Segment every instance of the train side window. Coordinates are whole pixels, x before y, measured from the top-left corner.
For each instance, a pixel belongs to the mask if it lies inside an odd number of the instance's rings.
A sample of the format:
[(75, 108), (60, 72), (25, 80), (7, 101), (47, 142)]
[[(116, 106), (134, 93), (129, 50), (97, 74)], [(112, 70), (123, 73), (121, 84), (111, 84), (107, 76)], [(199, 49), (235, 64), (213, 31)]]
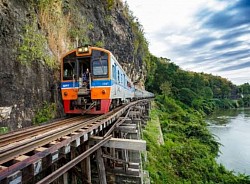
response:
[(119, 70), (118, 71), (118, 83), (120, 83), (120, 79)]
[(123, 74), (123, 80), (124, 78), (123, 82), (123, 86), (125, 86), (125, 82), (126, 78), (125, 80), (125, 74)]
[(116, 69), (115, 65), (112, 65), (112, 72), (113, 76), (112, 74), (114, 80), (116, 80)]
[(121, 77), (120, 75), (121, 79), (120, 83), (122, 84), (123, 80), (123, 76), (122, 78), (123, 74), (121, 72)]

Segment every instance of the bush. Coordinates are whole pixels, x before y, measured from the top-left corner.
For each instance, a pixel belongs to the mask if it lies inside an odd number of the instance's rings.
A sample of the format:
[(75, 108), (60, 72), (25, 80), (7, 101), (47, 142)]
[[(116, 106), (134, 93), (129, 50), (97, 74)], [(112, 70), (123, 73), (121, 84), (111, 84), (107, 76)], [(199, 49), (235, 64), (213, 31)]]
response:
[(9, 132), (9, 131), (8, 127), (0, 127), (0, 134), (4, 134)]
[(56, 104), (54, 103), (50, 104), (46, 102), (44, 103), (42, 108), (38, 110), (34, 118), (33, 119), (33, 124), (38, 124), (49, 121), (50, 120), (54, 118), (56, 113)]

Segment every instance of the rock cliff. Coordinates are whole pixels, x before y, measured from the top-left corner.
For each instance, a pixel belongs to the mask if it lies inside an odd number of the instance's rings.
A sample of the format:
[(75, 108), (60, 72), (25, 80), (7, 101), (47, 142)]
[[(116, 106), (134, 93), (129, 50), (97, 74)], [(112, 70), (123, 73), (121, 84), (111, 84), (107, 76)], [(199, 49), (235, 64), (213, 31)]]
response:
[(134, 19), (129, 12), (128, 8), (124, 3), (118, 0), (28, 0), (0, 0), (0, 103), (0, 127), (9, 127), (9, 131), (24, 127), (30, 126), (34, 117), (45, 103), (53, 103), (57, 104), (57, 111), (56, 116), (58, 117), (63, 115), (60, 103), (60, 94), (58, 90), (59, 74), (60, 76), (59, 64), (61, 56), (67, 51), (79, 45), (87, 43), (108, 49), (114, 54), (132, 79), (143, 85), (146, 73), (144, 60), (147, 52), (147, 44), (143, 36), (143, 32), (140, 26)]

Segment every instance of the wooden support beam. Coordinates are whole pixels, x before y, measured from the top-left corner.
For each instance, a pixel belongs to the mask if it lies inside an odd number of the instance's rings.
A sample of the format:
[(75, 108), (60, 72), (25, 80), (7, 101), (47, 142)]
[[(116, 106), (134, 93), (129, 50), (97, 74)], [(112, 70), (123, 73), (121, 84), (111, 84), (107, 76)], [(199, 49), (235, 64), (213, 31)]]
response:
[(107, 158), (114, 161), (119, 163), (123, 163), (128, 164), (129, 169), (130, 168), (139, 169), (140, 165), (140, 163), (136, 163), (132, 162), (117, 158), (104, 154), (103, 153), (103, 157), (106, 158)]
[(132, 123), (132, 119), (128, 118), (123, 122), (126, 124), (131, 124)]
[(71, 149), (70, 143), (66, 145), (60, 149), (60, 153), (65, 155), (69, 153)]
[[(133, 150), (142, 151), (146, 151), (146, 141), (144, 140), (140, 140), (124, 139), (116, 138), (112, 138), (103, 146), (106, 147), (115, 148), (124, 149)], [(94, 136), (91, 138), (90, 144), (93, 145), (98, 142), (102, 140), (102, 137)]]
[[(77, 178), (76, 174), (73, 173), (73, 170), (70, 170), (71, 182), (73, 184), (77, 184)], [(76, 148), (72, 149), (70, 153), (71, 155), (71, 160), (74, 160), (76, 157)]]
[(63, 184), (68, 184), (68, 172), (67, 172), (63, 174)]
[(140, 118), (136, 118), (132, 120), (133, 123), (138, 125), (139, 124), (141, 123), (141, 119)]
[(107, 184), (106, 177), (105, 167), (102, 155), (102, 150), (103, 149), (99, 148), (96, 153), (97, 169), (98, 170), (99, 182), (101, 184)]
[(119, 131), (127, 133), (137, 133), (137, 126), (135, 124), (131, 124), (131, 125), (120, 126), (115, 128), (116, 131)]
[(32, 171), (34, 176), (41, 172), (42, 170), (42, 160), (41, 159), (37, 161), (32, 164)]
[[(113, 183), (131, 183), (142, 184), (143, 182), (141, 178), (141, 176), (136, 176), (124, 174), (120, 174), (116, 173), (115, 176), (115, 182)], [(145, 182), (144, 184), (146, 184)]]
[[(75, 140), (70, 144), (74, 147), (78, 147), (80, 144), (80, 137), (78, 137), (79, 138), (75, 138), (77, 139)], [(74, 132), (72, 133), (70, 134), (72, 135), (78, 135), (79, 133)]]
[[(81, 160), (81, 164), (82, 176), (83, 180), (86, 179), (86, 183), (91, 183), (91, 168), (90, 157), (87, 157), (87, 158), (82, 161)], [(84, 151), (83, 152), (89, 149), (89, 145), (84, 145), (84, 149), (83, 147)]]
[(58, 160), (59, 156), (59, 151), (58, 150), (56, 151), (55, 152), (51, 154), (51, 159), (52, 163), (56, 162)]
[(113, 169), (107, 169), (108, 171), (116, 174), (130, 175), (135, 176), (140, 176), (140, 169), (128, 168), (127, 168), (126, 172), (123, 167), (116, 167)]

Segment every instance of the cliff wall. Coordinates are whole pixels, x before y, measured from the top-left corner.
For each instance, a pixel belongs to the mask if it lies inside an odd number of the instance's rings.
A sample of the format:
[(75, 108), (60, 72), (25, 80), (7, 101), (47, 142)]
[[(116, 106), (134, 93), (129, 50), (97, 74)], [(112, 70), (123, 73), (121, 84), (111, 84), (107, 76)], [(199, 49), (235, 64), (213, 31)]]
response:
[(9, 131), (32, 125), (32, 121), (41, 108), (46, 104), (56, 104), (55, 118), (63, 115), (63, 111), (58, 88), (60, 72), (59, 62), (62, 55), (69, 50), (85, 43), (105, 48), (114, 53), (118, 60), (134, 81), (138, 81), (141, 86), (145, 81), (146, 68), (144, 60), (147, 52), (147, 44), (143, 36), (143, 32), (139, 24), (135, 22), (128, 9), (129, 8), (119, 0), (28, 0), (0, 0), (0, 103), (0, 127), (9, 127)]

